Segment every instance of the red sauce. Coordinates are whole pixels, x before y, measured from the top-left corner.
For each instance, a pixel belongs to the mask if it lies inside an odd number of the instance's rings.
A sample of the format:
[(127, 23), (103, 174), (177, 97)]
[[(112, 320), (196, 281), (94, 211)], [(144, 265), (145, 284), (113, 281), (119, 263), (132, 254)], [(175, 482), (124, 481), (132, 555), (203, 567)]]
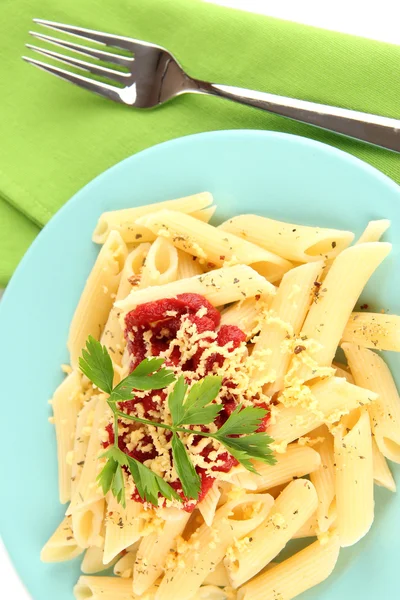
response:
[[(238, 327), (231, 325), (220, 325), (220, 313), (203, 297), (197, 294), (185, 293), (173, 298), (149, 302), (138, 306), (126, 315), (125, 322), (126, 327), (125, 334), (131, 359), (131, 371), (147, 356), (156, 356), (168, 349), (171, 343), (176, 337), (184, 318), (195, 324), (198, 333), (204, 333), (217, 334), (204, 339), (221, 347), (228, 346), (230, 352), (246, 340), (246, 336)], [(166, 400), (165, 390), (152, 390), (147, 393), (145, 397), (120, 404), (120, 410), (138, 416), (136, 406), (138, 402), (143, 406), (145, 418), (156, 420), (150, 412), (158, 409)], [(173, 369), (179, 364), (183, 372), (190, 371), (192, 376), (198, 367), (202, 356), (206, 348), (199, 348), (191, 359), (181, 364), (180, 349), (175, 347), (170, 358), (166, 360), (166, 366)], [(142, 437), (141, 444), (148, 447), (145, 452), (137, 448), (130, 451), (121, 436), (118, 442), (120, 449), (141, 462), (158, 457), (150, 436)], [(237, 406), (236, 398), (228, 391), (236, 386), (228, 380), (223, 381), (228, 390), (222, 398), (223, 409), (217, 417), (216, 424), (220, 427)], [(199, 378), (208, 373), (215, 372), (223, 365), (225, 358), (217, 352), (205, 360), (205, 370)], [(202, 500), (212, 486), (214, 480), (203, 468), (195, 467), (201, 479), (201, 490), (198, 502)], [(226, 453), (218, 457), (220, 465), (212, 467), (213, 471), (229, 472), (232, 467), (238, 464), (232, 456)], [(196, 503), (191, 499), (190, 503), (182, 494), (180, 481), (171, 484), (178, 492), (184, 500), (184, 509), (190, 512), (194, 509)], [(209, 455), (213, 449), (211, 444), (200, 451), (206, 462)], [(108, 424), (107, 429), (110, 444), (114, 443), (113, 426)], [(269, 415), (264, 418), (260, 431), (265, 431)], [(255, 396), (254, 403), (264, 408), (268, 408), (265, 404), (261, 404)], [(136, 493), (133, 498), (141, 502), (140, 496)], [(168, 441), (171, 433), (166, 430), (165, 435)], [(145, 339), (150, 340), (150, 352), (148, 348)], [(198, 443), (203, 438), (199, 435), (194, 444)], [(199, 310), (203, 316), (198, 315)]]

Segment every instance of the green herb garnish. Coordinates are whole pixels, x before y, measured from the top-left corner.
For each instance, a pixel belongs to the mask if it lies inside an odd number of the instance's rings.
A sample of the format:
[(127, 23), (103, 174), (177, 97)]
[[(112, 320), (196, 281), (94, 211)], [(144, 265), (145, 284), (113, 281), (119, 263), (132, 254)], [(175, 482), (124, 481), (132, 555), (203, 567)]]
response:
[(172, 420), (171, 425), (137, 417), (119, 410), (117, 404), (133, 399), (135, 390), (163, 389), (175, 381), (175, 376), (172, 371), (163, 367), (164, 359), (160, 358), (145, 359), (124, 379), (117, 386), (113, 386), (114, 371), (111, 358), (106, 348), (90, 335), (79, 361), (81, 371), (100, 389), (109, 395), (107, 402), (114, 416), (114, 443), (102, 456), (108, 459), (98, 478), (104, 494), (111, 492), (122, 506), (126, 505), (123, 467), (128, 468), (141, 498), (157, 506), (159, 494), (170, 500), (175, 499), (182, 502), (182, 498), (166, 481), (140, 462), (120, 450), (118, 446), (118, 419), (120, 418), (172, 431), (172, 459), (186, 498), (197, 500), (201, 489), (201, 480), (178, 433), (208, 437), (216, 440), (249, 471), (257, 473), (250, 459), (256, 459), (271, 465), (276, 462), (269, 445), (273, 440), (264, 432), (257, 432), (263, 419), (268, 412), (264, 409), (239, 405), (217, 432), (213, 433), (191, 429), (182, 426), (195, 425), (199, 426), (213, 423), (223, 408), (222, 404), (213, 403), (221, 388), (222, 378), (217, 376), (208, 376), (193, 385), (187, 394), (188, 387), (181, 375), (167, 398)]

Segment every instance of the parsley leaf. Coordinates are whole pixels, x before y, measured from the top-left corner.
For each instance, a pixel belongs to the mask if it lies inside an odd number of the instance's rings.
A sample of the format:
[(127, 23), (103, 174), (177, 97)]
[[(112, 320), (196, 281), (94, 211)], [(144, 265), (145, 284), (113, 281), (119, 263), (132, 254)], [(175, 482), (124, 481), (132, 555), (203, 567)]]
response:
[(165, 359), (154, 358), (150, 359), (144, 359), (134, 370), (116, 386), (112, 390), (110, 394), (109, 402), (121, 402), (129, 400), (134, 397), (133, 389), (140, 390), (146, 390), (161, 389), (167, 386), (175, 380), (174, 371), (160, 367), (163, 363)]
[(181, 498), (177, 493), (166, 481), (140, 462), (130, 456), (126, 456), (129, 469), (131, 473), (140, 497), (144, 500), (151, 503), (156, 506), (158, 505), (158, 494), (161, 493), (161, 495), (170, 500), (175, 499), (182, 502)]
[(122, 468), (120, 464), (118, 464), (111, 486), (111, 490), (114, 496), (121, 505), (125, 508), (126, 506), (125, 489), (125, 485), (123, 473)]
[(214, 404), (210, 404), (217, 396), (221, 387), (222, 378), (217, 376), (206, 376), (204, 379), (194, 384), (191, 388), (184, 402), (184, 398), (187, 387), (183, 388), (183, 383), (180, 383), (179, 388), (175, 394), (176, 384), (174, 390), (174, 395), (170, 404), (170, 408), (174, 426), (178, 426), (182, 424), (191, 425), (196, 425), (207, 424), (213, 422), (218, 414), (223, 409), (222, 405)]
[(112, 360), (105, 346), (102, 346), (99, 341), (95, 340), (90, 334), (86, 343), (86, 349), (82, 349), (82, 357), (79, 357), (79, 362), (80, 370), (101, 390), (109, 394), (111, 393), (113, 386), (113, 378), (114, 374)]
[(253, 433), (259, 428), (268, 411), (262, 408), (256, 407), (243, 407), (240, 403), (231, 414), (227, 420), (217, 432), (218, 436), (237, 435)]
[(253, 433), (242, 437), (230, 437), (221, 435), (220, 430), (215, 434), (215, 438), (222, 443), (227, 450), (248, 470), (252, 472), (257, 473), (255, 468), (250, 461), (251, 458), (271, 465), (273, 465), (277, 462), (269, 445), (273, 440), (264, 432)]
[(112, 445), (102, 456), (108, 459), (105, 465), (97, 478), (97, 480), (102, 488), (104, 494), (105, 496), (110, 489), (118, 502), (125, 508), (126, 504), (125, 495), (125, 484), (122, 470), (122, 466), (127, 464), (126, 460), (127, 456), (118, 448)]
[(186, 497), (190, 499), (198, 499), (201, 486), (201, 480), (192, 463), (182, 442), (175, 431), (172, 438), (172, 452), (175, 468), (182, 485), (183, 491)]
[(182, 422), (182, 418), (184, 414), (184, 408), (183, 406), (184, 400), (188, 386), (186, 384), (183, 376), (180, 376), (177, 381), (172, 391), (169, 395), (168, 400), (168, 404), (170, 411), (173, 423), (175, 424), (179, 424)]

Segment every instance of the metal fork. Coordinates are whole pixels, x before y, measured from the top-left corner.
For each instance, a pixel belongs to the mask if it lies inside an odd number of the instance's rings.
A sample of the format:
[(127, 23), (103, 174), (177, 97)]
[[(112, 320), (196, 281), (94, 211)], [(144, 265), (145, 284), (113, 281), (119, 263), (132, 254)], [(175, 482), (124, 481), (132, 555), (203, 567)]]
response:
[[(135, 39), (40, 19), (33, 19), (39, 25), (99, 44), (108, 50), (94, 48), (31, 31), (31, 35), (41, 40), (94, 59), (96, 63), (75, 58), (30, 44), (25, 45), (30, 49), (43, 55), (107, 80), (108, 83), (53, 66), (44, 62), (23, 56), (24, 60), (42, 69), (83, 88), (115, 101), (137, 108), (151, 108), (162, 104), (174, 97), (184, 93), (197, 93), (211, 95), (231, 100), (354, 138), (395, 151), (400, 152), (400, 120), (276, 95), (242, 88), (210, 83), (189, 77), (170, 52), (159, 46)], [(115, 48), (125, 50), (124, 55), (113, 52)], [(100, 63), (109, 63), (108, 68)]]

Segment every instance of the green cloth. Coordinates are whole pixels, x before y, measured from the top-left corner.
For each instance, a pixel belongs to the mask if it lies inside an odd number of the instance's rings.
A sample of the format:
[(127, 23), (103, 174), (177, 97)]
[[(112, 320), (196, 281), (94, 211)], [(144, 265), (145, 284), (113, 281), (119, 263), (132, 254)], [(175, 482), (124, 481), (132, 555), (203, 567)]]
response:
[(44, 30), (30, 21), (34, 16), (139, 38), (165, 46), (174, 54), (192, 76), (209, 81), (243, 87), (400, 118), (400, 47), (216, 6), (196, 0), (120, 0), (114, 3), (103, 0), (3, 0), (0, 26), (1, 40), (0, 116), (2, 141), (0, 148), (0, 284), (6, 283), (19, 259), (37, 231), (81, 187), (104, 170), (131, 154), (168, 139), (208, 130), (240, 128), (276, 130), (298, 134), (325, 142), (354, 154), (400, 182), (400, 159), (399, 155), (260, 111), (216, 98), (197, 95), (185, 95), (162, 107), (151, 111), (136, 110), (105, 100), (38, 70), (20, 59), (25, 43), (33, 41), (28, 34), (29, 29)]

